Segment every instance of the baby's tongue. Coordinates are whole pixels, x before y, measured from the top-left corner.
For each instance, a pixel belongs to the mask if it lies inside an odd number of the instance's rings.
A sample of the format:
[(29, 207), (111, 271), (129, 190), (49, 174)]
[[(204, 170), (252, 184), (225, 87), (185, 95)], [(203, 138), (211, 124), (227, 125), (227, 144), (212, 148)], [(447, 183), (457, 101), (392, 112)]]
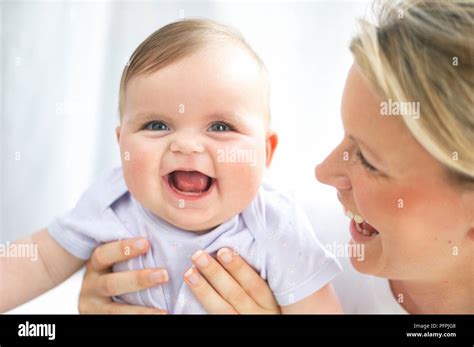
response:
[(173, 174), (173, 182), (176, 188), (181, 191), (188, 192), (200, 192), (205, 191), (208, 185), (208, 176), (196, 171), (175, 171)]

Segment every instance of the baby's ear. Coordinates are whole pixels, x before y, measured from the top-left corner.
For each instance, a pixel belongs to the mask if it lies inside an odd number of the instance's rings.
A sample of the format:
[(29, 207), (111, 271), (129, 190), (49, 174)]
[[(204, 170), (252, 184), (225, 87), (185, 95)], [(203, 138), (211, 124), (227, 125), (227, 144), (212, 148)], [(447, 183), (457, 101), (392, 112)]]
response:
[(120, 135), (121, 127), (120, 125), (116, 127), (116, 132), (117, 142), (120, 143)]
[(267, 135), (266, 144), (266, 167), (269, 167), (272, 161), (273, 155), (275, 151), (278, 144), (278, 136), (276, 132), (270, 131), (269, 131)]

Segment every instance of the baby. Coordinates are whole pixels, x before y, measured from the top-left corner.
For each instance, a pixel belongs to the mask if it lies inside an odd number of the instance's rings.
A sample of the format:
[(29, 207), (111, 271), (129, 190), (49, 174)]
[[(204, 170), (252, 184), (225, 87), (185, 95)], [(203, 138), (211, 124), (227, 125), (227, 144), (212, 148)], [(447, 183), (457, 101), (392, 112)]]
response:
[(262, 181), (265, 169), (270, 165), (277, 143), (277, 135), (270, 130), (269, 87), (266, 69), (262, 61), (240, 35), (227, 27), (208, 20), (184, 20), (167, 25), (151, 35), (136, 49), (123, 72), (120, 88), (120, 125), (116, 130), (123, 166), (101, 176), (84, 194), (73, 210), (48, 225), (49, 235), (65, 249), (63, 257), (74, 257), (87, 260), (97, 245), (114, 240), (137, 237), (147, 237), (151, 246), (148, 254), (116, 265), (114, 271), (164, 267), (169, 273), (169, 283), (154, 288), (115, 297), (116, 301), (165, 309), (171, 313), (205, 313), (183, 279), (183, 274), (192, 266), (191, 256), (201, 249), (213, 255), (222, 247), (229, 247), (244, 257), (268, 282), (283, 312), (298, 312), (301, 307), (316, 313), (320, 304), (316, 298), (319, 290), (327, 285), (340, 271), (340, 266), (333, 256), (324, 249), (316, 238), (309, 222), (290, 197), (276, 191)]

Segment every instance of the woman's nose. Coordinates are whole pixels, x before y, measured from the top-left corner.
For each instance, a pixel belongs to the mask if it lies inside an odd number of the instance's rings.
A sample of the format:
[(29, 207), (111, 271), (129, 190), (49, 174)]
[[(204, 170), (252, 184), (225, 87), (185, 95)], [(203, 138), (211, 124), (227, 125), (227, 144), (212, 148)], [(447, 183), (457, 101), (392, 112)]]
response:
[(315, 168), (315, 176), (318, 181), (324, 184), (330, 185), (340, 190), (346, 190), (351, 188), (351, 183), (346, 171), (347, 161), (343, 159), (347, 157), (337, 147), (322, 163), (318, 164)]
[(195, 153), (203, 153), (204, 147), (195, 135), (191, 134), (182, 134), (177, 136), (172, 142), (170, 148), (172, 152), (180, 153), (188, 155)]

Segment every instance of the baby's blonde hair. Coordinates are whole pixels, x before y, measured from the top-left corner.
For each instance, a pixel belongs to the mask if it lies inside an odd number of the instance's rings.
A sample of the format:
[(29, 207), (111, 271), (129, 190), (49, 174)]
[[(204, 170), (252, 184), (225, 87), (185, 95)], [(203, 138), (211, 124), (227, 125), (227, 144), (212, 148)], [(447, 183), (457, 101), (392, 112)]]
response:
[(379, 1), (374, 4), (379, 26), (374, 26), (365, 21), (361, 21), (361, 30), (351, 43), (350, 48), (361, 71), (371, 82), (384, 100), (393, 99), (398, 101), (419, 102), (421, 111), (420, 118), (406, 116), (402, 117), (407, 127), (420, 144), (430, 153), (448, 168), (449, 177), (455, 178), (456, 182), (465, 183), (472, 187), (474, 180), (474, 13), (474, 3), (470, 1)]
[(227, 26), (208, 19), (184, 19), (167, 25), (154, 32), (139, 45), (133, 53), (123, 71), (120, 84), (119, 97), (119, 114), (122, 119), (124, 96), (127, 85), (131, 79), (139, 75), (148, 74), (155, 72), (164, 67), (190, 55), (212, 44), (220, 44), (229, 43), (234, 44), (246, 51), (255, 61), (261, 72), (267, 89), (267, 108), (269, 116), (269, 86), (267, 70), (264, 63), (239, 32)]

